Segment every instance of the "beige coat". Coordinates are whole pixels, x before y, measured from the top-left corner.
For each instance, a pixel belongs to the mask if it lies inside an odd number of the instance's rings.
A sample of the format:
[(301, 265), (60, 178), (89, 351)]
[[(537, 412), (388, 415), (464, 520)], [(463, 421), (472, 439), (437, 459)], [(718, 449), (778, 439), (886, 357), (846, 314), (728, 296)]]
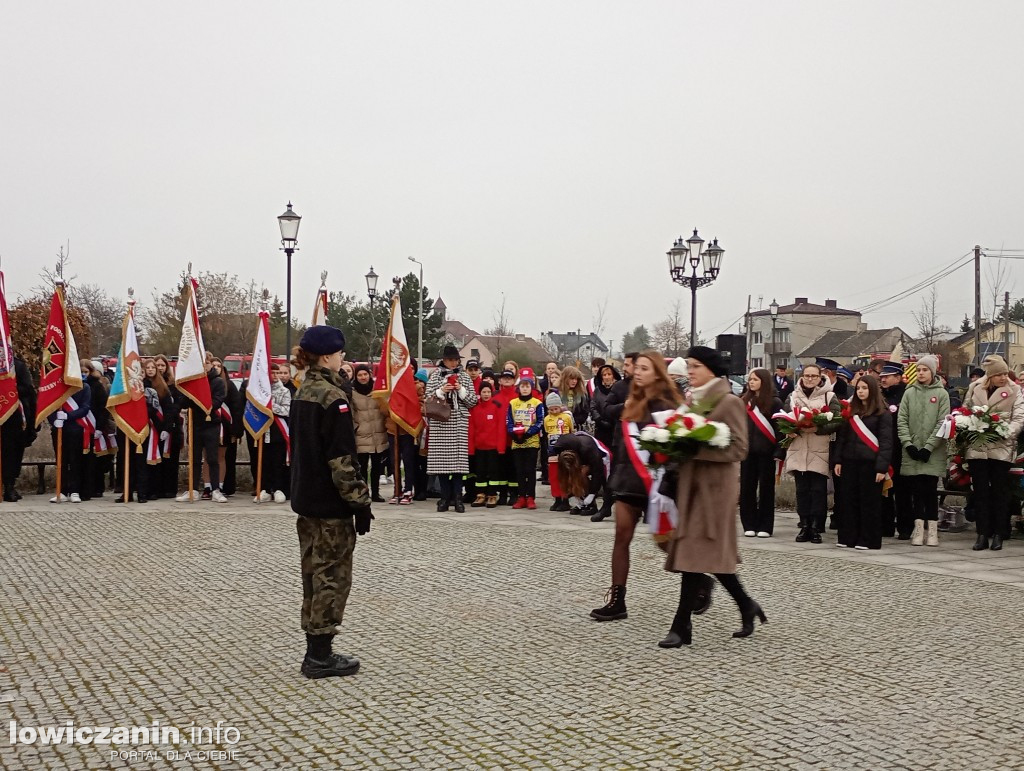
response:
[(364, 396), (353, 389), (351, 397), (355, 427), (357, 453), (362, 454), (366, 453), (375, 454), (385, 451), (388, 447), (388, 440), (385, 421), (386, 409), (381, 401), (371, 396)]
[(1009, 380), (1005, 386), (998, 387), (990, 396), (987, 392), (988, 382), (986, 377), (982, 377), (968, 388), (963, 404), (968, 407), (981, 406), (989, 406), (992, 412), (998, 413), (1001, 420), (1007, 422), (1011, 428), (1009, 438), (970, 448), (967, 453), (967, 459), (984, 459), (1011, 462), (1015, 459), (1017, 438), (1024, 426), (1024, 395), (1018, 385)]
[(725, 423), (733, 434), (731, 444), (725, 449), (704, 448), (693, 459), (680, 464), (676, 501), (679, 511), (679, 521), (667, 544), (666, 570), (674, 572), (735, 573), (739, 560), (736, 523), (739, 492), (739, 462), (746, 456), (748, 445), (748, 420), (744, 403), (733, 394), (727, 380), (719, 379), (704, 398), (721, 397), (714, 409), (707, 415), (708, 419)]
[[(827, 476), (829, 472), (829, 448), (832, 437), (828, 434), (800, 433), (786, 451), (785, 469), (788, 474), (797, 471), (812, 471)], [(791, 408), (798, 406), (802, 409), (820, 409), (834, 399), (832, 391), (833, 385), (826, 380), (825, 384), (814, 389), (808, 398), (799, 384), (791, 397)]]

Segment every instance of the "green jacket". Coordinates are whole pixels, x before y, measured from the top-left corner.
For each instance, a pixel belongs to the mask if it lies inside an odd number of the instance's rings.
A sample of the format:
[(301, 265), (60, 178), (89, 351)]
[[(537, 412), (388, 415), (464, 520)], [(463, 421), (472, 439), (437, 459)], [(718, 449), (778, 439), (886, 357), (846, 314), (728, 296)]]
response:
[[(918, 383), (908, 386), (901, 401), (897, 417), (897, 435), (902, 448), (902, 459), (901, 476), (927, 475), (941, 478), (946, 474), (947, 442), (936, 435), (943, 420), (950, 412), (949, 395), (937, 377), (930, 385), (924, 386)], [(931, 455), (927, 463), (910, 458), (906, 451), (907, 446), (931, 450)]]

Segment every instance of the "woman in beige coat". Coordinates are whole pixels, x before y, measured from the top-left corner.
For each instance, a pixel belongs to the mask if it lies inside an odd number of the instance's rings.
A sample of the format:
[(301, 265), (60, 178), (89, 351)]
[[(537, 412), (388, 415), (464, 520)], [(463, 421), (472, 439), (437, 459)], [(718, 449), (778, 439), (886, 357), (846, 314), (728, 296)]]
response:
[(964, 407), (989, 406), (991, 414), (998, 414), (1000, 420), (1009, 425), (1009, 437), (970, 448), (965, 456), (971, 477), (975, 505), (977, 540), (972, 550), (1001, 550), (1004, 539), (1010, 538), (1010, 482), (1009, 469), (1016, 455), (1017, 438), (1024, 424), (1024, 397), (1019, 386), (1008, 379), (1008, 366), (1000, 355), (991, 355), (981, 363), (986, 375), (970, 385), (964, 399)]
[(732, 637), (745, 637), (751, 635), (755, 616), (765, 623), (767, 619), (757, 602), (748, 596), (735, 573), (739, 560), (736, 525), (739, 490), (739, 464), (747, 453), (748, 443), (746, 410), (742, 401), (732, 393), (729, 382), (723, 378), (729, 370), (716, 350), (702, 346), (690, 348), (687, 357), (691, 394), (691, 410), (728, 426), (732, 442), (725, 448), (704, 447), (693, 458), (680, 464), (676, 500), (679, 513), (677, 525), (667, 544), (666, 571), (682, 573), (679, 604), (669, 633), (658, 645), (664, 649), (690, 645), (692, 637), (691, 614), (695, 606), (696, 593), (704, 573), (712, 573), (734, 599), (741, 613), (742, 629), (734, 633)]
[[(786, 449), (786, 471), (794, 476), (796, 487), (796, 503), (800, 529), (795, 541), (802, 542), (822, 543), (821, 535), (824, 531), (827, 512), (827, 487), (829, 468), (830, 433), (819, 433), (819, 429), (802, 429), (793, 443)], [(832, 385), (826, 378), (822, 384), (821, 369), (815, 364), (804, 365), (800, 380), (791, 396), (791, 407), (803, 410), (821, 409), (830, 403), (835, 411), (839, 410), (838, 400), (832, 392)]]
[(356, 440), (357, 459), (360, 465), (360, 470), (364, 481), (370, 473), (369, 483), (372, 502), (384, 502), (379, 490), (380, 476), (384, 473), (384, 469), (388, 440), (386, 425), (387, 408), (381, 400), (372, 396), (373, 382), (370, 368), (365, 364), (358, 364), (354, 370), (353, 392), (351, 397)]

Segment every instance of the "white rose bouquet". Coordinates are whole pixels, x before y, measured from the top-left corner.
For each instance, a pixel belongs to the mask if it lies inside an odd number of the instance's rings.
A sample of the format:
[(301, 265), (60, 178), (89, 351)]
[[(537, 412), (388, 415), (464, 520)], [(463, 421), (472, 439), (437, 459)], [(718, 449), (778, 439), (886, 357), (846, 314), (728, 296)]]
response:
[(704, 416), (691, 411), (684, 405), (673, 411), (654, 413), (655, 422), (641, 429), (638, 439), (639, 445), (650, 453), (649, 466), (656, 467), (692, 458), (704, 446), (719, 448), (727, 448), (732, 440), (730, 429), (725, 423), (707, 420)]

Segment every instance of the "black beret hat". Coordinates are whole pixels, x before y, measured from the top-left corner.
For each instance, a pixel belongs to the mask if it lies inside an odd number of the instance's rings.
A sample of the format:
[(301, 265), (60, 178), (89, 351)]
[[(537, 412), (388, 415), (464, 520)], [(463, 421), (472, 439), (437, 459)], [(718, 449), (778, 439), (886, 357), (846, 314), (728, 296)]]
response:
[(722, 377), (728, 374), (728, 367), (718, 352), (714, 349), (704, 346), (696, 346), (689, 349), (686, 355), (687, 358), (695, 359), (712, 371), (715, 376)]
[(342, 331), (332, 326), (322, 325), (308, 327), (300, 340), (299, 346), (304, 350), (315, 355), (330, 355), (345, 349), (345, 339)]

